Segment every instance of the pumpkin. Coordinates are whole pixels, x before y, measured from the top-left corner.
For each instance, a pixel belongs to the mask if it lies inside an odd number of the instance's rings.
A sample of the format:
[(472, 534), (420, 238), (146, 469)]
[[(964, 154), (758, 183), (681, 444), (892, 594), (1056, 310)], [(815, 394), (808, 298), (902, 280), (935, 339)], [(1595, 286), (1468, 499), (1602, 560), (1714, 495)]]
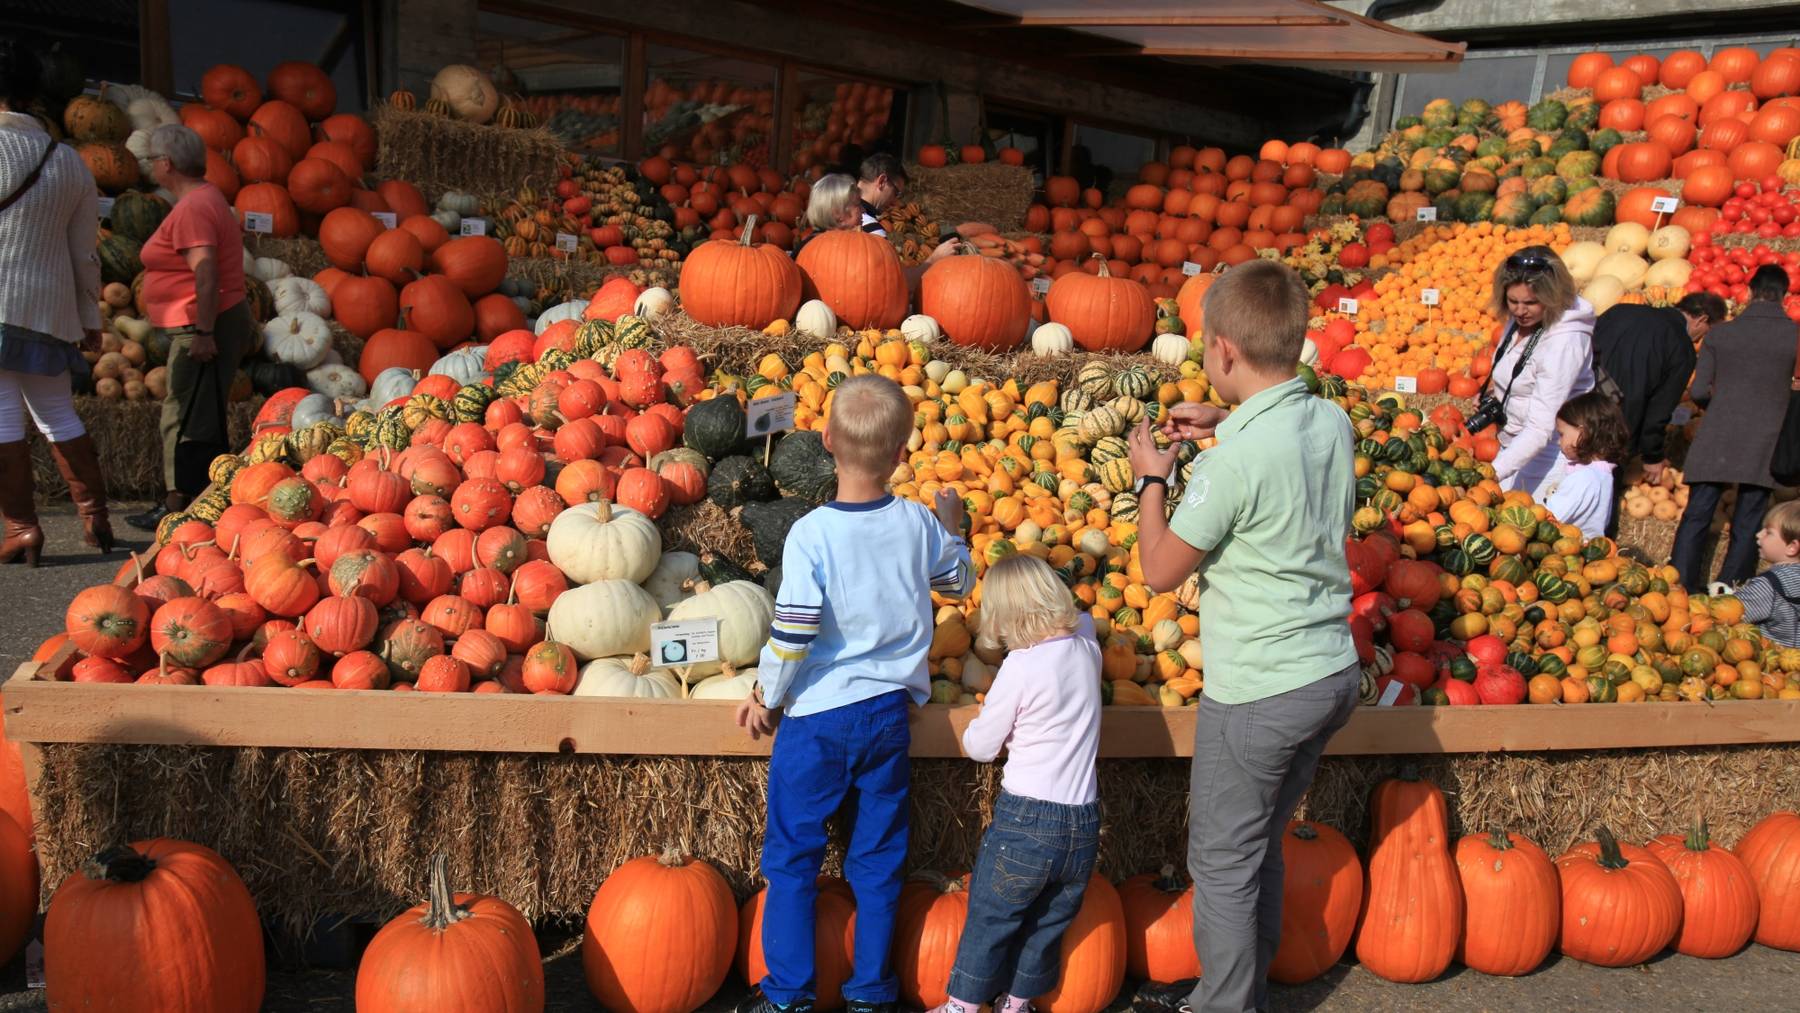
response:
[(451, 497), (451, 507), (457, 523), (467, 529), (478, 532), (503, 523), (509, 518), (513, 504), (512, 496), (501, 483), (493, 479), (471, 478), (461, 483)]
[(965, 881), (932, 872), (915, 873), (901, 888), (895, 917), (893, 969), (899, 984), (900, 996), (911, 1008), (934, 1009), (948, 1000), (948, 984), (968, 912), (969, 901)]
[(619, 475), (615, 496), (618, 503), (627, 508), (635, 510), (652, 519), (660, 517), (667, 508), (670, 502), (667, 487), (656, 473), (644, 467), (629, 467)]
[(374, 602), (360, 596), (340, 597), (325, 597), (306, 612), (302, 626), (307, 635), (325, 653), (338, 657), (360, 649), (371, 642), (376, 632), (378, 616)]
[(268, 322), (262, 329), (262, 340), (265, 354), (276, 361), (288, 363), (303, 371), (310, 370), (320, 365), (331, 350), (332, 332), (324, 319), (312, 313), (301, 312), (286, 316), (278, 316)]
[(1326, 824), (1291, 820), (1282, 838), (1283, 877), (1281, 939), (1269, 968), (1269, 979), (1286, 984), (1298, 984), (1318, 978), (1339, 961), (1351, 942), (1363, 893), (1363, 871), (1354, 849), (1342, 834)]
[(920, 282), (920, 308), (954, 344), (996, 353), (1009, 352), (1022, 342), (1032, 318), (1032, 302), (1029, 290), (1016, 268), (1001, 259), (977, 255), (968, 247), (966, 254), (942, 259), (926, 270)]
[[(109, 1010), (203, 1010), (218, 1013), (254, 1013), (261, 1008), (265, 984), (263, 938), (254, 902), (235, 870), (215, 852), (201, 845), (170, 839), (152, 839), (107, 849), (72, 873), (52, 896), (44, 926), (44, 975), (48, 1000), (56, 1009)], [(179, 953), (171, 952), (167, 942), (180, 939)]]
[(837, 319), (831, 308), (823, 300), (811, 299), (800, 305), (793, 318), (794, 329), (797, 333), (807, 335), (825, 341), (831, 340), (836, 336)]
[(449, 240), (431, 253), (430, 260), (432, 269), (452, 282), (468, 299), (473, 300), (497, 290), (505, 277), (507, 262), (506, 252), (498, 240), (487, 236), (468, 236)]
[(570, 590), (559, 596), (550, 608), (547, 625), (558, 640), (568, 645), (583, 659), (606, 659), (647, 651), (649, 647), (649, 625), (661, 620), (661, 610), (654, 599), (632, 580), (601, 579)]
[(262, 101), (261, 88), (255, 78), (241, 66), (229, 64), (219, 64), (207, 70), (202, 77), (200, 92), (206, 105), (223, 110), (240, 122), (247, 121)]
[(268, 637), (263, 647), (261, 660), (266, 675), (273, 683), (284, 686), (292, 686), (309, 681), (317, 676), (322, 660), (321, 653), (311, 639), (298, 629), (279, 631)]
[[(371, 399), (383, 403), (410, 393), (414, 372), (430, 369), (438, 354), (438, 348), (432, 340), (419, 332), (394, 328), (384, 328), (373, 333), (365, 343), (359, 363), (360, 375), (371, 384)], [(396, 390), (391, 384), (385, 388), (380, 381), (385, 378), (406, 384), (405, 390)]]
[(1663, 834), (1647, 844), (1648, 850), (1667, 866), (1680, 888), (1684, 902), (1680, 932), (1674, 943), (1677, 952), (1693, 957), (1712, 958), (1727, 957), (1743, 948), (1755, 931), (1760, 915), (1759, 896), (1749, 870), (1737, 855), (1711, 842), (1705, 819), (1701, 820), (1686, 834)]
[(1201, 972), (1193, 935), (1193, 889), (1175, 877), (1175, 867), (1169, 864), (1156, 874), (1143, 874), (1127, 878), (1118, 887), (1126, 931), (1126, 970), (1134, 978), (1162, 982), (1170, 982), (1197, 977)]
[(147, 641), (151, 619), (150, 609), (145, 601), (125, 588), (109, 584), (86, 588), (75, 595), (65, 613), (65, 632), (78, 650), (93, 656), (122, 659), (128, 657)]
[[(592, 661), (583, 667), (572, 695), (586, 697), (657, 699), (680, 699), (683, 695), (683, 683), (668, 669), (652, 669), (648, 657), (641, 653), (631, 657), (605, 657)], [(644, 640), (648, 641), (647, 626)]]
[(304, 564), (283, 553), (268, 553), (258, 557), (245, 570), (245, 590), (256, 604), (273, 616), (302, 617), (317, 601), (321, 592), (317, 579), (306, 571)]
[(253, 183), (243, 186), (238, 193), (233, 207), (241, 214), (253, 212), (269, 215), (271, 222), (271, 235), (276, 238), (290, 238), (296, 236), (299, 230), (298, 212), (285, 188), (275, 183)]
[(1607, 827), (1598, 828), (1597, 841), (1578, 844), (1556, 860), (1562, 895), (1561, 931), (1557, 945), (1563, 954), (1598, 966), (1619, 967), (1637, 965), (1665, 949), (1675, 938), (1682, 917), (1683, 903), (1680, 887), (1667, 867), (1645, 848), (1616, 841)]
[(904, 274), (893, 245), (885, 239), (857, 229), (842, 229), (819, 234), (799, 251), (796, 262), (803, 276), (803, 298), (824, 300), (840, 322), (856, 329), (896, 327), (906, 315), (908, 293)]
[(427, 900), (386, 923), (370, 942), (356, 971), (356, 1009), (365, 1013), (401, 1013), (423, 1009), (456, 1013), (533, 1013), (544, 1009), (545, 989), (541, 958), (531, 926), (517, 910), (500, 898), (465, 893), (451, 894), (447, 873), (447, 859), (441, 852), (430, 859)]
[(1058, 356), (1070, 353), (1074, 346), (1074, 340), (1068, 327), (1059, 323), (1046, 323), (1038, 326), (1033, 330), (1031, 340), (1031, 350), (1034, 355), (1045, 356)]
[(1066, 929), (1061, 942), (1061, 974), (1056, 989), (1034, 1000), (1033, 1007), (1046, 1013), (1096, 1013), (1107, 1008), (1117, 997), (1124, 980), (1126, 968), (1126, 934), (1123, 909), (1118, 893), (1112, 885), (1097, 874), (1090, 879), (1077, 914)]
[(453, 64), (443, 67), (434, 77), (430, 86), (430, 100), (446, 102), (457, 118), (478, 124), (484, 124), (490, 121), (499, 107), (500, 97), (491, 79), (478, 68), (462, 64)]
[(753, 667), (739, 671), (729, 664), (721, 665), (721, 673), (708, 677), (689, 688), (688, 699), (724, 700), (739, 701), (750, 697), (758, 683), (759, 671)]
[(1075, 344), (1090, 352), (1136, 352), (1149, 341), (1155, 326), (1155, 308), (1147, 289), (1140, 282), (1124, 277), (1114, 277), (1102, 258), (1097, 273), (1092, 275), (1079, 271), (1067, 273), (1053, 282), (1046, 303), (1051, 320), (1067, 327)]
[(1463, 923), (1463, 900), (1447, 841), (1447, 815), (1441, 791), (1407, 771), (1378, 785), (1371, 797), (1370, 851), (1356, 945), (1357, 957), (1369, 970), (1388, 980), (1407, 984), (1433, 980), (1449, 967)]
[(651, 572), (641, 583), (663, 609), (668, 609), (691, 595), (690, 584), (698, 580), (700, 573), (700, 560), (695, 554), (683, 551), (663, 552)]
[[(693, 585), (693, 595), (675, 604), (668, 613), (671, 622), (715, 617), (719, 620), (718, 637), (719, 660), (737, 666), (749, 666), (757, 661), (774, 617), (774, 598), (764, 587), (749, 581), (735, 580), (714, 587), (703, 580)], [(720, 671), (720, 662), (706, 662), (691, 666), (690, 677), (711, 675)]]
[(322, 157), (303, 157), (295, 164), (287, 177), (286, 184), (296, 207), (303, 211), (321, 215), (348, 204), (353, 184), (351, 178), (334, 162)]
[(305, 115), (295, 106), (279, 99), (271, 99), (261, 104), (251, 116), (246, 130), (251, 137), (268, 137), (280, 145), (294, 161), (300, 160), (313, 142)]
[(469, 299), (455, 283), (445, 276), (433, 274), (416, 279), (400, 290), (398, 302), (402, 327), (423, 333), (441, 349), (448, 350), (471, 336), (475, 326), (474, 312)]
[[(323, 252), (332, 265), (343, 271), (355, 273), (362, 269), (369, 250), (373, 243), (387, 232), (382, 223), (366, 212), (353, 207), (341, 207), (328, 212), (320, 222), (318, 236)], [(344, 296), (333, 292), (334, 306), (342, 303)], [(392, 314), (381, 326), (392, 326)], [(339, 284), (348, 284), (347, 279)]]
[(10, 961), (30, 938), (38, 907), (39, 887), (39, 870), (28, 829), (30, 815), (25, 812), (26, 825), (22, 826), (8, 811), (0, 816), (0, 955)]
[(681, 435), (683, 444), (713, 460), (718, 460), (729, 456), (744, 443), (746, 419), (743, 409), (735, 397), (716, 397), (695, 404), (685, 412)]
[(686, 1013), (699, 1007), (718, 990), (731, 966), (737, 934), (738, 914), (725, 879), (708, 864), (670, 849), (659, 857), (639, 857), (622, 865), (603, 882), (588, 911), (581, 946), (583, 968), (589, 987), (605, 1008), (639, 1013)]
[(1754, 939), (1762, 945), (1790, 951), (1800, 951), (1800, 816), (1789, 810), (1770, 814), (1758, 823), (1739, 841), (1734, 852), (1743, 862), (1756, 886), (1760, 909)]
[(1481, 973), (1510, 976), (1528, 974), (1542, 964), (1554, 946), (1560, 922), (1560, 888), (1554, 865), (1541, 848), (1522, 836), (1495, 830), (1491, 835), (1467, 835), (1458, 842), (1455, 857), (1465, 899), (1464, 923), (1456, 954), (1457, 961)]
[[(339, 323), (358, 337), (368, 339), (382, 330), (394, 327), (398, 311), (398, 296), (393, 285), (380, 277), (355, 276), (342, 279), (333, 291), (334, 315)], [(388, 363), (394, 365), (403, 364), (397, 361)]]
[(547, 540), (549, 559), (570, 579), (582, 585), (604, 580), (624, 580), (635, 584), (643, 582), (655, 570), (661, 550), (660, 534), (653, 522), (642, 514), (601, 500), (592, 505), (582, 504), (563, 511), (551, 525)]
[(365, 171), (376, 164), (377, 140), (375, 131), (366, 119), (353, 113), (340, 113), (326, 117), (318, 124), (317, 132), (324, 140), (345, 145), (353, 153)]
[[(814, 911), (814, 1009), (824, 1011), (842, 1008), (845, 1004), (842, 988), (852, 971), (856, 909), (853, 898), (838, 890), (822, 889), (817, 893)], [(740, 910), (734, 964), (741, 978), (753, 984), (762, 981), (768, 971), (764, 955), (762, 932), (767, 887), (747, 899)]]
[(770, 243), (752, 244), (756, 215), (750, 215), (738, 240), (716, 239), (700, 244), (690, 252), (682, 265), (680, 279), (683, 308), (691, 318), (710, 326), (745, 326), (760, 330), (775, 321), (792, 317), (799, 304), (803, 284), (799, 267), (782, 249)]
[(180, 597), (163, 604), (151, 618), (149, 634), (151, 646), (157, 655), (181, 667), (199, 669), (218, 661), (229, 650), (232, 634), (231, 619), (213, 603), (197, 597)]

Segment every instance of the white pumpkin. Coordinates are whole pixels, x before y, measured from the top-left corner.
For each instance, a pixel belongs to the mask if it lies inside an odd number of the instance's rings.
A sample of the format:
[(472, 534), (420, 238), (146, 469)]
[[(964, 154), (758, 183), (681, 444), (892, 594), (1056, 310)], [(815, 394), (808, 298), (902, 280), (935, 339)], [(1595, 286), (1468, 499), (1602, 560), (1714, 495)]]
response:
[(472, 194), (455, 191), (447, 191), (436, 201), (436, 209), (454, 212), (460, 216), (471, 216), (477, 214), (480, 208), (480, 198)]
[(720, 700), (739, 701), (750, 697), (757, 683), (759, 673), (757, 668), (738, 669), (726, 664), (719, 674), (707, 678), (689, 689), (688, 699), (697, 700)]
[(333, 398), (321, 393), (314, 393), (304, 396), (294, 407), (290, 422), (292, 430), (297, 432), (314, 424), (338, 419), (337, 403)]
[(823, 340), (830, 340), (836, 336), (837, 321), (835, 314), (826, 303), (818, 299), (813, 299), (802, 304), (795, 313), (794, 328), (796, 332)]
[(1609, 253), (1620, 252), (1641, 255), (1645, 253), (1650, 239), (1650, 230), (1640, 223), (1632, 222), (1619, 222), (1609, 229), (1602, 244)]
[(556, 598), (549, 613), (547, 629), (584, 660), (647, 652), (650, 646), (649, 626), (661, 620), (661, 611), (649, 594), (633, 582), (607, 579), (565, 591)]
[(462, 216), (456, 212), (439, 208), (432, 211), (430, 217), (444, 228), (450, 235), (457, 235), (460, 231)]
[(315, 314), (303, 312), (276, 316), (262, 328), (263, 346), (267, 354), (273, 359), (293, 365), (303, 370), (309, 370), (321, 365), (331, 345), (332, 334), (326, 321)]
[(1583, 285), (1592, 280), (1600, 263), (1607, 256), (1607, 250), (1602, 244), (1590, 241), (1581, 241), (1571, 245), (1562, 252), (1561, 258), (1576, 283)]
[(962, 658), (962, 671), (961, 684), (970, 693), (985, 693), (990, 690), (998, 671), (997, 667), (984, 662), (970, 652)]
[(1627, 289), (1621, 280), (1611, 274), (1600, 274), (1593, 278), (1583, 290), (1581, 294), (1593, 307), (1596, 314), (1600, 314), (1616, 305), (1624, 296)]
[(571, 300), (550, 307), (542, 312), (536, 319), (533, 332), (540, 335), (553, 324), (561, 320), (581, 320), (587, 306), (587, 300)]
[(1065, 325), (1053, 322), (1040, 325), (1031, 335), (1031, 349), (1034, 354), (1041, 356), (1058, 356), (1067, 354), (1072, 351), (1074, 344), (1071, 332)]
[(242, 267), (243, 271), (246, 276), (253, 276), (255, 273), (255, 258), (247, 249), (242, 252)]
[(141, 128), (132, 131), (125, 141), (125, 147), (137, 159), (141, 174), (147, 179), (152, 170), (150, 159), (150, 149), (151, 129)]
[(1686, 285), (1691, 275), (1693, 268), (1690, 262), (1683, 258), (1661, 259), (1651, 265), (1643, 280), (1646, 287), (1668, 287), (1679, 288)]
[(292, 276), (292, 270), (286, 262), (277, 258), (269, 257), (257, 257), (254, 262), (254, 273), (257, 278), (269, 284), (273, 284), (276, 280)]
[(935, 319), (925, 314), (914, 314), (904, 319), (900, 328), (903, 336), (910, 341), (919, 341), (930, 342), (942, 337), (941, 327)]
[(547, 536), (547, 549), (550, 561), (559, 567), (572, 583), (621, 580), (640, 585), (653, 572), (661, 553), (661, 538), (653, 521), (638, 512), (603, 500), (590, 504), (584, 503), (564, 511), (553, 521)]
[(1620, 280), (1628, 291), (1635, 290), (1642, 286), (1649, 264), (1642, 258), (1633, 253), (1623, 252), (1614, 252), (1605, 257), (1597, 267), (1595, 277), (1610, 275)]
[(493, 81), (481, 69), (463, 64), (452, 64), (444, 67), (433, 78), (430, 89), (430, 98), (443, 100), (450, 105), (457, 118), (476, 124), (485, 124), (493, 117), (499, 106), (500, 98)]
[(134, 130), (152, 131), (159, 126), (181, 123), (180, 117), (169, 103), (161, 96), (153, 92), (145, 96), (132, 100), (125, 108)]
[(274, 298), (277, 314), (307, 312), (323, 317), (329, 317), (332, 310), (330, 298), (322, 286), (308, 278), (291, 276), (278, 279), (269, 286)]
[(450, 377), (463, 386), (478, 383), (487, 377), (485, 362), (487, 346), (479, 345), (457, 349), (439, 358), (430, 369), (430, 375), (442, 375)]
[(357, 371), (341, 363), (333, 364), (323, 364), (307, 372), (307, 381), (309, 389), (336, 399), (353, 399), (362, 397), (366, 392), (366, 383)]
[(1300, 359), (1302, 364), (1316, 368), (1319, 361), (1319, 351), (1317, 346), (1311, 338), (1305, 338), (1303, 342)]
[(1651, 261), (1661, 261), (1684, 258), (1691, 247), (1692, 237), (1686, 228), (1674, 225), (1669, 225), (1652, 232), (1646, 251)]
[(576, 696), (651, 699), (679, 699), (683, 692), (678, 679), (667, 670), (650, 668), (649, 658), (641, 654), (631, 657), (608, 657), (595, 660), (583, 667), (572, 695)]
[[(702, 581), (693, 585), (694, 596), (676, 604), (669, 612), (670, 622), (714, 617), (719, 620), (719, 661), (740, 665), (751, 665), (758, 659), (774, 618), (774, 598), (761, 586), (751, 581), (737, 580), (714, 587)], [(718, 661), (693, 665), (693, 675), (711, 675), (721, 670)]]
[(643, 586), (665, 611), (692, 595), (687, 585), (699, 579), (699, 557), (693, 553), (682, 551), (670, 551), (662, 554), (651, 574), (643, 582)]
[(1168, 333), (1157, 336), (1152, 344), (1151, 353), (1153, 358), (1167, 365), (1178, 366), (1187, 359), (1190, 349), (1189, 339), (1182, 334)]
[(409, 395), (413, 390), (420, 379), (415, 371), (398, 366), (384, 368), (377, 376), (369, 391), (369, 399), (379, 405), (384, 405), (397, 398)]
[(634, 303), (633, 314), (647, 320), (653, 320), (674, 310), (674, 296), (668, 289), (660, 286), (653, 286), (642, 292)]

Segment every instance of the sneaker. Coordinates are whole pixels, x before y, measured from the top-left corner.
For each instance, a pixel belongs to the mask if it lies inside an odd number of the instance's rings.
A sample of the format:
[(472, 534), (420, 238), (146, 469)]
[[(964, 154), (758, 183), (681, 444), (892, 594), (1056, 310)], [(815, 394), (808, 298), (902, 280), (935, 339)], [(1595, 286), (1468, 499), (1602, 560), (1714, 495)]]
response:
[(1162, 983), (1148, 982), (1135, 993), (1132, 1000), (1132, 1009), (1137, 1013), (1192, 1013), (1189, 998), (1198, 983), (1198, 978), (1172, 983)]
[(784, 1005), (773, 1002), (757, 987), (734, 1007), (734, 1013), (812, 1013), (813, 1001), (809, 999), (801, 999)]
[(1733, 593), (1731, 586), (1725, 583), (1715, 581), (1708, 586), (1707, 592), (1709, 596), (1716, 597), (1728, 595)]

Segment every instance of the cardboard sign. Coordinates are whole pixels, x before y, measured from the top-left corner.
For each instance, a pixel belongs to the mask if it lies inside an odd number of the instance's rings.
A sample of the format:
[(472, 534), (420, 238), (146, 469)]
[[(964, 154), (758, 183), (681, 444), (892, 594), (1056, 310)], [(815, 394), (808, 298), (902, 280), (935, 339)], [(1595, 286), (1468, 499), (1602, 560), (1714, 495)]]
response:
[(1435, 306), (1439, 304), (1440, 300), (1440, 291), (1435, 288), (1426, 288), (1421, 290), (1420, 296), (1420, 300), (1423, 305), (1430, 306)]
[(115, 203), (115, 198), (109, 197), (100, 197), (98, 200), (98, 214), (101, 219), (109, 218)]
[(555, 239), (555, 247), (558, 251), (571, 254), (575, 253), (578, 247), (578, 240), (575, 235), (562, 232), (558, 232)]
[(268, 213), (252, 212), (245, 212), (243, 227), (246, 232), (265, 234), (272, 234), (273, 228), (272, 216)]
[(718, 660), (719, 654), (718, 635), (719, 621), (716, 617), (657, 623), (650, 626), (652, 663), (654, 667), (679, 668)]
[(466, 217), (461, 219), (459, 230), (459, 235), (464, 237), (471, 236), (485, 236), (487, 232), (487, 224), (485, 219), (480, 218)]
[(373, 212), (372, 215), (375, 219), (382, 223), (385, 229), (391, 230), (397, 227), (397, 215), (392, 212)]
[(1396, 392), (1400, 393), (1413, 394), (1417, 393), (1417, 379), (1413, 376), (1396, 376), (1394, 384)]
[(1415, 216), (1415, 220), (1421, 222), (1433, 222), (1437, 221), (1437, 209), (1433, 206), (1427, 206), (1416, 209)]
[(1038, 277), (1031, 280), (1030, 285), (1030, 289), (1035, 295), (1044, 296), (1048, 294), (1051, 286), (1051, 280), (1046, 277)]
[(1674, 213), (1679, 207), (1679, 199), (1674, 196), (1657, 197), (1652, 200), (1651, 209), (1655, 214)]
[(794, 427), (797, 395), (790, 391), (779, 395), (754, 399), (749, 402), (746, 409), (746, 437), (752, 439), (790, 430)]
[(1187, 276), (1195, 276), (1203, 273), (1203, 269), (1200, 264), (1190, 261), (1184, 261), (1181, 268), (1183, 274)]
[(1354, 298), (1344, 297), (1340, 297), (1337, 308), (1339, 312), (1353, 316), (1357, 314), (1359, 305), (1358, 300)]

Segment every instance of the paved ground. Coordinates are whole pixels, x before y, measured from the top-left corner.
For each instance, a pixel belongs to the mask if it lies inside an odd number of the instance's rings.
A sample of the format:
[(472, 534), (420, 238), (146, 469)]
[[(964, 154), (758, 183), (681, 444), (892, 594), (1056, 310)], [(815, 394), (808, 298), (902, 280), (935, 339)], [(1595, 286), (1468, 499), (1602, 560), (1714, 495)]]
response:
[[(1273, 1009), (1285, 1011), (1425, 1010), (1470, 1013), (1478, 1011), (1627, 1010), (1637, 1013), (1688, 1011), (1800, 1010), (1800, 955), (1753, 946), (1727, 961), (1704, 961), (1671, 955), (1639, 968), (1607, 970), (1559, 959), (1521, 980), (1491, 978), (1459, 968), (1434, 984), (1394, 986), (1357, 967), (1342, 964), (1321, 980), (1296, 988), (1276, 988)], [(105, 560), (80, 543), (78, 525), (71, 513), (59, 512), (43, 518), (49, 539), (44, 565), (34, 572), (18, 567), (0, 568), (0, 672), (9, 673), (43, 638), (60, 629), (62, 613), (72, 593), (89, 584), (108, 579), (124, 558), (123, 551)], [(265, 1009), (274, 1013), (334, 1013), (353, 1010), (354, 975), (350, 971), (273, 969)], [(543, 934), (550, 1010), (591, 1010), (597, 1008), (583, 981), (579, 955), (566, 933), (552, 928)], [(42, 992), (27, 990), (22, 960), (0, 970), (0, 1011), (45, 1009)], [(740, 987), (730, 984), (707, 1010), (723, 1013), (739, 995)], [(140, 508), (136, 504), (115, 509), (118, 516)], [(143, 547), (141, 537), (129, 547)]]

